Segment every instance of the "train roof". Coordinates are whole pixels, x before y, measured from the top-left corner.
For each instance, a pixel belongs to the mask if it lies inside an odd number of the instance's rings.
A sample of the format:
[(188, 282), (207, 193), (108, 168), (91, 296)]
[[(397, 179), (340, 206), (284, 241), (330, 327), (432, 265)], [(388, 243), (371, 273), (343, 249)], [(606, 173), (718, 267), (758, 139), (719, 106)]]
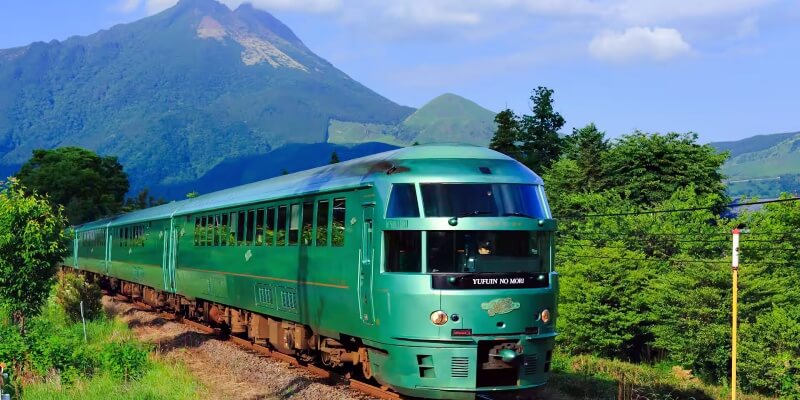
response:
[[(230, 188), (189, 199), (183, 200), (87, 223), (76, 227), (80, 231), (105, 227), (132, 224), (141, 222), (168, 218), (216, 208), (231, 207), (279, 198), (369, 186), (377, 173), (382, 175), (399, 160), (445, 159), (514, 160), (504, 154), (482, 147), (458, 144), (429, 144), (402, 148), (290, 174)], [(537, 183), (541, 184), (541, 179), (536, 175)]]

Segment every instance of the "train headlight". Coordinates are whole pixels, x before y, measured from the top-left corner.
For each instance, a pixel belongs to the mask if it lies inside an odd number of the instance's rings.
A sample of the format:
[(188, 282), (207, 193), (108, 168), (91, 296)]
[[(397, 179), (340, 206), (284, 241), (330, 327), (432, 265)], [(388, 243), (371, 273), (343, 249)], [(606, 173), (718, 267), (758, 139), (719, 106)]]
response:
[(431, 322), (436, 325), (441, 325), (445, 324), (448, 320), (448, 314), (441, 310), (438, 310), (431, 313), (430, 318)]
[(546, 324), (550, 322), (551, 317), (550, 312), (548, 309), (544, 309), (541, 313), (540, 317), (542, 322)]

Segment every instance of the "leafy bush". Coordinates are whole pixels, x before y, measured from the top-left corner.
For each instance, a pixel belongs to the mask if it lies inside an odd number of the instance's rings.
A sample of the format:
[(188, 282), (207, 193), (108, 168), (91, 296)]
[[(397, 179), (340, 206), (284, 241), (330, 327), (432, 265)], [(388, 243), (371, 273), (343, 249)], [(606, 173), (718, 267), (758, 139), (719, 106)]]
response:
[(148, 366), (148, 360), (149, 348), (142, 344), (131, 341), (126, 342), (110, 343), (103, 347), (99, 355), (100, 366), (103, 371), (117, 378), (126, 380), (131, 380), (139, 378), (145, 373)]
[(87, 282), (83, 276), (73, 273), (62, 273), (59, 276), (55, 291), (56, 299), (57, 303), (61, 306), (70, 320), (76, 322), (81, 320), (81, 301), (83, 304), (83, 311), (84, 317), (88, 320), (96, 319), (102, 315), (101, 291), (98, 285), (93, 282)]
[(47, 198), (35, 194), (26, 194), (25, 189), (12, 180), (10, 185), (0, 185), (0, 305), (8, 311), (23, 333), (25, 319), (37, 315), (46, 300), (52, 284), (57, 264), (61, 262), (67, 254), (65, 227), (66, 223), (60, 207), (54, 208), (50, 205)]
[(742, 379), (742, 386), (747, 389), (757, 391), (772, 396), (777, 396), (783, 399), (800, 399), (800, 331), (800, 307), (794, 311), (779, 308), (775, 308), (770, 312), (757, 318), (754, 324), (743, 324), (741, 335), (741, 361), (740, 368)]
[(4, 310), (0, 307), (0, 362), (4, 363), (7, 365), (13, 365), (20, 361), (24, 360), (28, 347), (23, 337), (16, 326), (12, 323), (11, 319)]
[(40, 318), (32, 321), (30, 332), (27, 338), (30, 346), (28, 361), (33, 372), (40, 375), (45, 375), (51, 371), (56, 371), (60, 374), (63, 383), (70, 383), (80, 376), (92, 374), (96, 362), (93, 352), (84, 341), (82, 335), (70, 330), (47, 319)]

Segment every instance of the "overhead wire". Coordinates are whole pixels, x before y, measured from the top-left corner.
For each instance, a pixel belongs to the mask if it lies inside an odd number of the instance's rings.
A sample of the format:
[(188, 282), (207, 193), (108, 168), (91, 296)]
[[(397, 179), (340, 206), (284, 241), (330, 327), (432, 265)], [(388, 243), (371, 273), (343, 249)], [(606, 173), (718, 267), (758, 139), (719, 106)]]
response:
[(800, 197), (794, 198), (778, 199), (739, 203), (731, 203), (726, 205), (705, 207), (694, 207), (681, 209), (663, 210), (654, 210), (631, 212), (612, 213), (602, 214), (593, 214), (573, 215), (557, 216), (556, 219), (578, 219), (602, 217), (634, 216), (639, 215), (647, 215), (669, 213), (703, 211), (724, 208), (733, 208), (747, 206), (789, 202), (796, 201), (800, 201)]

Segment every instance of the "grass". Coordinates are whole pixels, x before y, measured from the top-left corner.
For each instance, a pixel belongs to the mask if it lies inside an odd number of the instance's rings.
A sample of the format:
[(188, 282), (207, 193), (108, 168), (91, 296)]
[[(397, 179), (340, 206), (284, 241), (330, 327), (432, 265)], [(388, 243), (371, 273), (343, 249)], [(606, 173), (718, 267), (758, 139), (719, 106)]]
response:
[[(158, 399), (177, 400), (205, 398), (209, 392), (190, 372), (182, 363), (152, 351), (154, 347), (140, 341), (122, 320), (104, 315), (86, 323), (86, 341), (82, 324), (71, 321), (52, 295), (40, 315), (31, 320), (25, 337), (18, 337), (17, 341), (25, 350), (14, 369), (18, 374), (11, 389), (14, 398), (29, 399), (108, 399), (121, 400)], [(3, 358), (12, 359), (13, 354), (0, 346), (0, 362)], [(0, 323), (7, 324), (6, 319), (0, 319)]]
[[(572, 356), (556, 353), (553, 359), (553, 372), (547, 385), (543, 390), (544, 397), (554, 399), (617, 399), (621, 390), (625, 399), (675, 400), (683, 399), (708, 400), (731, 398), (729, 388), (717, 385), (710, 385), (691, 375), (691, 371), (684, 370), (678, 367), (664, 364), (654, 365), (635, 364), (616, 360), (610, 360), (588, 355)], [(758, 395), (745, 394), (738, 392), (737, 397), (743, 400), (765, 400), (769, 398)]]
[(59, 379), (51, 379), (25, 386), (22, 400), (58, 400), (65, 399), (104, 400), (108, 399), (113, 395), (114, 400), (142, 400), (149, 399), (178, 400), (207, 398), (206, 390), (181, 363), (170, 361), (151, 355), (152, 367), (140, 378), (129, 383), (106, 374), (98, 374), (78, 380), (69, 385), (62, 385)]

